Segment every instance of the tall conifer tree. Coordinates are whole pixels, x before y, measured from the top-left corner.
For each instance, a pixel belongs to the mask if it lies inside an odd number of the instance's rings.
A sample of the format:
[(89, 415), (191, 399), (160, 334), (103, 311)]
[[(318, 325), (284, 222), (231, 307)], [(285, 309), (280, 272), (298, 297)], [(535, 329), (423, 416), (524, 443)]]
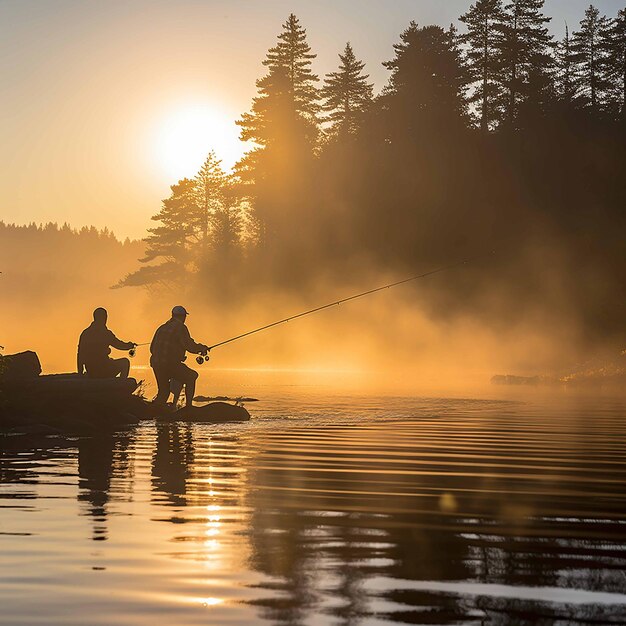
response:
[(345, 47), (343, 54), (338, 54), (341, 62), (337, 71), (327, 74), (320, 94), (324, 100), (323, 109), (326, 113), (326, 118), (331, 124), (329, 130), (331, 136), (339, 136), (354, 135), (357, 131), (365, 113), (371, 104), (373, 96), (373, 85), (368, 82), (369, 75), (363, 73), (365, 64), (357, 59), (349, 41)]
[(191, 260), (191, 248), (196, 210), (196, 182), (186, 178), (171, 186), (171, 195), (162, 202), (161, 210), (151, 218), (159, 224), (148, 230), (149, 234), (144, 240), (146, 244), (145, 256), (139, 260), (144, 266), (124, 278), (117, 286), (151, 286), (155, 285), (172, 286), (185, 282), (189, 264)]
[(319, 92), (315, 85), (319, 79), (311, 70), (312, 61), (315, 57), (306, 39), (306, 32), (295, 15), (291, 14), (278, 37), (278, 44), (270, 49), (263, 63), (268, 69), (267, 75), (257, 81), (258, 95), (254, 98), (251, 111), (242, 115), (237, 123), (241, 128), (241, 139), (254, 141), (259, 147), (248, 152), (237, 165), (236, 171), (245, 188), (245, 194), (252, 201), (261, 244), (267, 243), (269, 236), (279, 228), (285, 228), (285, 216), (303, 196), (296, 182), (309, 167), (319, 132), (318, 115), (320, 110)]
[(415, 121), (442, 119), (448, 122), (452, 119), (462, 117), (465, 109), (464, 92), (464, 76), (457, 51), (454, 31), (445, 31), (439, 26), (419, 27), (414, 21), (400, 36), (400, 43), (394, 44), (395, 58), (382, 64), (392, 72), (388, 84), (384, 90), (384, 98), (397, 121), (406, 124), (408, 132), (417, 130), (414, 125)]
[(556, 70), (555, 78), (557, 95), (563, 102), (570, 105), (574, 103), (576, 96), (575, 66), (572, 48), (572, 42), (569, 27), (566, 23), (564, 37), (558, 44), (556, 48), (555, 62)]
[(222, 200), (211, 216), (212, 236), (212, 248), (220, 260), (227, 260), (232, 258), (233, 253), (241, 243), (242, 239), (243, 218), (242, 204), (235, 190), (235, 185), (232, 176), (225, 176), (222, 191)]
[(468, 71), (468, 78), (472, 88), (470, 102), (476, 104), (481, 130), (486, 131), (501, 120), (505, 96), (503, 83), (502, 52), (504, 12), (501, 0), (477, 0), (460, 19), (467, 27), (467, 32), (462, 36), (462, 40), (467, 46), (466, 63)]
[[(320, 109), (319, 94), (315, 84), (319, 79), (311, 70), (311, 62), (316, 56), (311, 50), (306, 40), (306, 31), (300, 24), (295, 15), (291, 14), (278, 37), (278, 44), (269, 50), (263, 63), (268, 69), (268, 74), (257, 81), (259, 95), (254, 98), (251, 112), (243, 114), (241, 119), (237, 123), (241, 128), (241, 137), (243, 141), (251, 140), (263, 147), (269, 147), (288, 139), (305, 143), (312, 147), (316, 139), (318, 130), (317, 115)], [(294, 133), (300, 137), (289, 137)]]
[(534, 104), (538, 104), (548, 83), (552, 64), (550, 49), (552, 45), (552, 38), (546, 25), (552, 20), (543, 14), (544, 0), (512, 0), (505, 8), (505, 19), (502, 27), (503, 35), (501, 52), (507, 93), (506, 104), (506, 118), (512, 125), (517, 118), (520, 104), (529, 98), (534, 100)]
[(211, 248), (211, 237), (215, 214), (224, 207), (224, 195), (226, 180), (225, 174), (221, 166), (221, 162), (217, 157), (214, 151), (211, 151), (195, 178), (195, 210), (193, 216), (194, 235), (199, 247), (199, 263), (205, 262)]
[(604, 64), (608, 83), (608, 101), (616, 113), (624, 115), (626, 111), (626, 9), (621, 9), (604, 32), (604, 48), (606, 56)]
[(606, 16), (601, 16), (598, 9), (591, 4), (585, 12), (585, 16), (580, 23), (580, 30), (573, 33), (572, 44), (573, 59), (576, 66), (576, 78), (575, 82), (577, 91), (594, 112), (603, 106), (608, 86), (605, 74), (605, 58), (604, 37), (609, 25)]

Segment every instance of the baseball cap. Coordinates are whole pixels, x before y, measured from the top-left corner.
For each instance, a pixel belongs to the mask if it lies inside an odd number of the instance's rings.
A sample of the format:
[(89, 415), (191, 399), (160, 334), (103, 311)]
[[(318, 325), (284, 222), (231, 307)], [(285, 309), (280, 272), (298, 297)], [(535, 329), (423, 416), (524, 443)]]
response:
[(173, 307), (172, 311), (172, 315), (174, 316), (189, 315), (188, 311), (182, 306), (178, 305)]

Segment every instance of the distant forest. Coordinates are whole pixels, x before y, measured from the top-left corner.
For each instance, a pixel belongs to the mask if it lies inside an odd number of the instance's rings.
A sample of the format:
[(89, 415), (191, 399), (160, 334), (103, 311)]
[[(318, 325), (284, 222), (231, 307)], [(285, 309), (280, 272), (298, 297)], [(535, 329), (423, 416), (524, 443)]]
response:
[(93, 227), (74, 229), (66, 224), (60, 226), (56, 223), (23, 225), (7, 224), (0, 221), (0, 269), (2, 276), (0, 285), (6, 301), (10, 295), (12, 303), (23, 301), (30, 311), (41, 306), (44, 310), (54, 301), (62, 301), (69, 296), (86, 295), (108, 287), (142, 255), (145, 246), (143, 242), (127, 240), (121, 242), (108, 229), (100, 230)]
[(626, 268), (624, 242), (626, 215), (626, 9), (608, 18), (591, 5), (559, 42), (551, 34), (543, 0), (478, 0), (461, 16), (459, 28), (410, 23), (393, 46), (391, 58), (383, 63), (389, 74), (387, 85), (376, 95), (366, 69), (349, 42), (339, 55), (339, 66), (320, 80), (313, 67), (315, 56), (297, 16), (290, 15), (266, 57), (251, 109), (238, 120), (242, 139), (256, 144), (228, 175), (212, 152), (197, 176), (178, 181), (156, 215), (139, 268), (117, 284), (157, 289), (203, 293), (213, 302), (220, 293), (229, 303), (239, 294), (252, 294), (274, 289), (299, 294), (327, 281), (346, 289), (377, 273), (402, 277), (480, 254), (487, 255), (464, 270), (424, 283), (432, 313), (447, 315), (463, 309), (506, 323), (541, 304), (581, 321), (587, 333), (625, 336)]

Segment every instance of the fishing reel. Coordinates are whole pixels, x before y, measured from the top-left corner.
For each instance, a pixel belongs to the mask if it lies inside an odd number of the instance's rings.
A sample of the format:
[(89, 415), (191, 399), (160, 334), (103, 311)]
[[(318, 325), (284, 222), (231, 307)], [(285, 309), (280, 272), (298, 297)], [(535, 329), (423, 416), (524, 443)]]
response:
[(138, 344), (136, 343), (132, 343), (132, 347), (131, 348), (128, 352), (130, 358), (134, 358), (136, 356), (137, 348), (149, 345), (149, 343), (142, 343)]
[(206, 353), (202, 353), (196, 357), (196, 362), (200, 365), (204, 364), (204, 363), (209, 361), (210, 359), (208, 352), (204, 352)]

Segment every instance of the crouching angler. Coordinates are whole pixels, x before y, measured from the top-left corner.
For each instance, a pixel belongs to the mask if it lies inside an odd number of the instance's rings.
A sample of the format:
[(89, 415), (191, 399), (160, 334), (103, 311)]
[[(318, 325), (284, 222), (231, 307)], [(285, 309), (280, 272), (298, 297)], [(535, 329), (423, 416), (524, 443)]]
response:
[(110, 358), (111, 348), (128, 351), (136, 347), (136, 343), (120, 341), (107, 326), (108, 312), (103, 308), (99, 307), (93, 311), (93, 322), (80, 334), (77, 357), (77, 367), (79, 375), (85, 374), (92, 378), (113, 378), (117, 376), (127, 379), (130, 369), (130, 362), (128, 358), (120, 358), (116, 359)]

